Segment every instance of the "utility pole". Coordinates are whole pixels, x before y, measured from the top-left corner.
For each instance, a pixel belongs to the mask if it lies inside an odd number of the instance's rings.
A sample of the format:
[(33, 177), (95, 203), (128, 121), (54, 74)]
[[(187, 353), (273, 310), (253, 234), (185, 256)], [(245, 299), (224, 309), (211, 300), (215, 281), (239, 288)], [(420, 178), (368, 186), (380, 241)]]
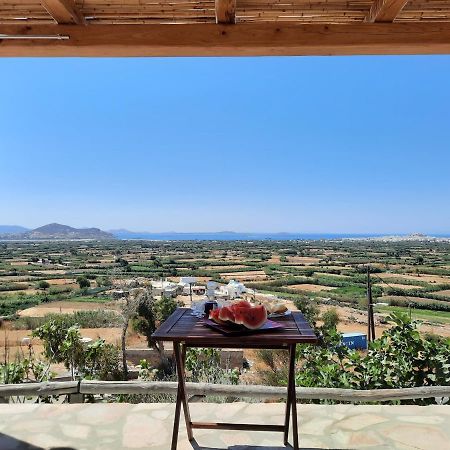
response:
[(368, 330), (367, 337), (369, 342), (375, 340), (375, 328), (373, 308), (372, 297), (371, 281), (370, 274), (370, 267), (368, 264), (367, 269), (367, 291), (368, 313)]

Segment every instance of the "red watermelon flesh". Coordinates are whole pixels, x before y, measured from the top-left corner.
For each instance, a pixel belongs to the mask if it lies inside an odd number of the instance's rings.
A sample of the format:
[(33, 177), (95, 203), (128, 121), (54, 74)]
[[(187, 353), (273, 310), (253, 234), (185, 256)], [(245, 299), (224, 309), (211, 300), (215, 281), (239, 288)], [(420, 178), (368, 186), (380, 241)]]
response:
[(218, 324), (224, 324), (225, 322), (219, 318), (220, 309), (210, 310), (209, 318)]
[(267, 312), (266, 308), (262, 305), (249, 308), (239, 308), (235, 310), (235, 323), (241, 324), (250, 329), (258, 329), (263, 326), (267, 319)]
[(251, 309), (252, 308), (242, 307), (235, 307), (234, 306), (233, 311), (235, 317), (234, 322), (237, 324), (243, 324), (243, 314), (247, 311)]
[(218, 318), (223, 321), (227, 321), (235, 322), (235, 315), (231, 307), (223, 306), (225, 307), (220, 308), (219, 311)]
[(235, 303), (231, 306), (232, 309), (237, 308), (251, 308), (252, 306), (249, 302), (244, 300), (241, 300)]

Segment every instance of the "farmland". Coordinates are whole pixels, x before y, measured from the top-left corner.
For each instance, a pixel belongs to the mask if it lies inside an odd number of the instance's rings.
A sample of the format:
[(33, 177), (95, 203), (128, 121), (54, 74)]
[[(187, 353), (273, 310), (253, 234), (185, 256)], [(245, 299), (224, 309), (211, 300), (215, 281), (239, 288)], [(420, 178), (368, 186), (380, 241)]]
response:
[[(274, 294), (291, 302), (299, 297), (309, 302), (314, 302), (322, 310), (332, 307), (336, 308), (341, 318), (339, 329), (343, 331), (365, 331), (366, 287), (367, 282), (366, 265), (370, 265), (374, 302), (382, 304), (375, 308), (377, 328), (382, 331), (387, 325), (384, 317), (394, 310), (405, 310), (424, 322), (423, 330), (450, 337), (450, 243), (443, 241), (404, 241), (392, 242), (361, 240), (288, 241), (130, 241), (37, 242), (0, 242), (0, 314), (3, 318), (4, 335), (11, 331), (10, 341), (14, 341), (13, 334), (16, 322), (29, 318), (42, 318), (49, 314), (73, 314), (78, 311), (107, 311), (119, 314), (120, 302), (115, 296), (115, 291), (123, 284), (163, 279), (178, 281), (180, 276), (196, 276), (200, 285), (209, 280), (226, 283), (231, 279), (240, 280), (258, 293)], [(105, 333), (106, 338), (116, 343), (118, 334), (111, 331)], [(145, 342), (130, 331), (127, 340)]]

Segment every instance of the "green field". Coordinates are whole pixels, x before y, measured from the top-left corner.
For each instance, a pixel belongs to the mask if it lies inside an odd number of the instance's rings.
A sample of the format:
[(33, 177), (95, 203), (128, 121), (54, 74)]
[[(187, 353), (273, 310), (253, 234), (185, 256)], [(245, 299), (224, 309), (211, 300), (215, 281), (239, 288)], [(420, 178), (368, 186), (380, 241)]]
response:
[[(116, 241), (50, 242), (0, 242), (0, 316), (10, 315), (19, 310), (45, 302), (65, 301), (109, 303), (113, 297), (112, 291), (120, 284), (163, 279), (178, 281), (180, 276), (202, 276), (201, 284), (210, 279), (226, 284), (230, 278), (243, 281), (249, 288), (291, 299), (301, 297), (337, 307), (344, 306), (364, 311), (366, 307), (367, 265), (371, 267), (372, 290), (374, 301), (392, 303), (386, 311), (407, 309), (408, 303), (415, 302), (415, 316), (424, 320), (448, 324), (450, 311), (450, 242), (416, 241), (389, 242), (364, 240), (282, 241)], [(83, 289), (77, 284), (80, 277), (87, 278), (89, 286)], [(51, 285), (46, 289), (39, 288), (43, 281)]]

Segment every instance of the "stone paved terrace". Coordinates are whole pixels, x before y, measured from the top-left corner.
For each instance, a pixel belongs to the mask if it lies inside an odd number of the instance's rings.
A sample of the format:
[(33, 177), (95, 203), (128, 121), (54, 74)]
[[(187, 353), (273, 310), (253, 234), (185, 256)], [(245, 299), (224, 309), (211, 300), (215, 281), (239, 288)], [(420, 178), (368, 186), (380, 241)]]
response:
[[(44, 449), (89, 450), (140, 449), (169, 450), (170, 446), (174, 404), (82, 404), (60, 405), (30, 404), (0, 405), (0, 450)], [(299, 405), (301, 447), (311, 449), (337, 448), (342, 449), (374, 448), (379, 449), (422, 449), (443, 450), (450, 449), (450, 406), (409, 406)], [(227, 404), (193, 403), (190, 408), (194, 420), (208, 420), (282, 424), (284, 415), (284, 405), (280, 403), (235, 403)], [(285, 448), (282, 444), (282, 433), (257, 432), (194, 430), (197, 444), (193, 446), (198, 450), (251, 450), (280, 450)], [(183, 426), (180, 430), (179, 449), (184, 450), (194, 448), (187, 440)]]

